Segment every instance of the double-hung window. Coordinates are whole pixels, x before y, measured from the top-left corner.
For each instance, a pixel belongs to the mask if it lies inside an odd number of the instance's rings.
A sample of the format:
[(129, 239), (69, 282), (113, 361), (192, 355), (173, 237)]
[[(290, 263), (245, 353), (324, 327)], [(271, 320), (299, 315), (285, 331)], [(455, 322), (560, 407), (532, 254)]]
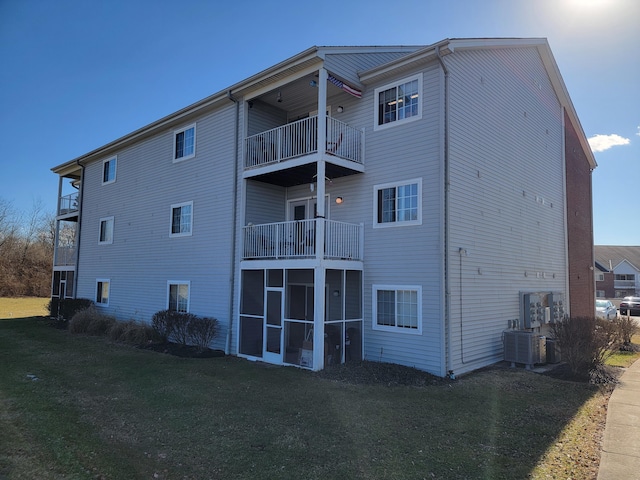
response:
[(174, 131), (174, 156), (173, 158), (174, 162), (184, 160), (195, 156), (196, 124)]
[(193, 202), (187, 202), (185, 203), (175, 204), (171, 206), (170, 236), (174, 237), (177, 236), (188, 236), (192, 234), (193, 210)]
[(373, 311), (373, 322), (372, 329), (377, 330), (418, 334), (422, 334), (422, 313), (421, 286), (415, 286), (405, 285), (399, 286), (395, 285), (373, 285), (373, 303), (372, 307)]
[(117, 156), (112, 157), (103, 161), (102, 182), (103, 185), (115, 182), (116, 178)]
[(168, 281), (168, 303), (167, 310), (174, 311), (185, 313), (189, 312), (189, 304), (190, 282), (180, 281)]
[(422, 107), (421, 103), (422, 91), (422, 73), (376, 89), (374, 94), (375, 102), (375, 115), (374, 130), (378, 130), (384, 128), (420, 119), (422, 116)]
[(418, 225), (422, 223), (422, 179), (413, 179), (401, 182), (382, 184), (374, 186), (374, 219), (373, 224), (374, 228), (386, 227), (404, 225)]
[(96, 305), (101, 306), (109, 306), (110, 283), (110, 279), (97, 279), (96, 284), (96, 294), (95, 301)]
[(99, 236), (99, 244), (113, 244), (114, 226), (114, 217), (106, 217), (100, 219)]

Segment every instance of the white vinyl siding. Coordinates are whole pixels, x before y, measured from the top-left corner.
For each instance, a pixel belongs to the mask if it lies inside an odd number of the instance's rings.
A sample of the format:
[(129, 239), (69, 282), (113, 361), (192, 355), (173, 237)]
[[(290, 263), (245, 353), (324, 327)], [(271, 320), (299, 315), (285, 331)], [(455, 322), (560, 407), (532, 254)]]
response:
[(179, 130), (174, 131), (174, 146), (173, 150), (174, 154), (174, 161), (186, 160), (195, 156), (196, 144), (196, 125), (194, 124)]
[(116, 178), (117, 164), (117, 156), (112, 157), (103, 161), (103, 169), (102, 184), (104, 185), (115, 182)]
[[(207, 160), (202, 162), (189, 161), (172, 163), (173, 129), (169, 129), (118, 150), (118, 181), (102, 189), (102, 159), (87, 164), (83, 181), (83, 223), (95, 227), (81, 229), (78, 284), (76, 296), (95, 299), (95, 278), (111, 278), (109, 306), (104, 311), (122, 320), (136, 319), (141, 322), (150, 322), (153, 314), (167, 307), (167, 279), (187, 279), (191, 282), (189, 311), (195, 314), (223, 319), (228, 318), (230, 293), (229, 276), (231, 271), (232, 251), (230, 228), (233, 224), (233, 179), (236, 163), (232, 161), (235, 149), (234, 140), (235, 106), (230, 103), (197, 118), (197, 158)], [(171, 206), (186, 201), (192, 201), (199, 211), (206, 212), (206, 219), (196, 214), (197, 232), (192, 228), (193, 236), (182, 238), (189, 241), (188, 249), (176, 244), (177, 238), (169, 237)], [(100, 218), (112, 215), (118, 219), (115, 241), (109, 248), (99, 245), (97, 240)], [(215, 348), (225, 349), (227, 322), (220, 321), (220, 334), (213, 340)], [(144, 285), (145, 295), (140, 295), (140, 285)]]
[(501, 49), (457, 51), (444, 59), (449, 70), (450, 88), (449, 106), (450, 206), (450, 238), (449, 263), (451, 298), (451, 367), (457, 375), (500, 360), (503, 356), (502, 332), (508, 325), (506, 320), (520, 318), (519, 291), (566, 291), (565, 213), (564, 209), (563, 114), (536, 48), (506, 48)]
[(99, 236), (98, 243), (102, 245), (107, 244), (113, 244), (114, 226), (114, 217), (109, 217), (101, 218), (99, 224)]

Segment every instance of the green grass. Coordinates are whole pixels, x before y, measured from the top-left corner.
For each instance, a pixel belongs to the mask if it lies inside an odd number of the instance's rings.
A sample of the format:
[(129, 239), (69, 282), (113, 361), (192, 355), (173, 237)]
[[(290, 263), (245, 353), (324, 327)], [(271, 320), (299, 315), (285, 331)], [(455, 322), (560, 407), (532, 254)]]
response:
[[(350, 384), (296, 368), (274, 367), (235, 358), (185, 359), (110, 343), (102, 338), (78, 336), (48, 327), (43, 318), (0, 319), (0, 478), (70, 478), (251, 479), (486, 478), (494, 479), (547, 478), (548, 472), (563, 471), (563, 478), (591, 478), (599, 455), (599, 436), (583, 426), (594, 413), (585, 407), (607, 401), (596, 388), (583, 384), (558, 380), (518, 369), (492, 368), (450, 382), (442, 381), (420, 387), (382, 384)], [(584, 456), (584, 452), (595, 452), (578, 461), (570, 458)]]

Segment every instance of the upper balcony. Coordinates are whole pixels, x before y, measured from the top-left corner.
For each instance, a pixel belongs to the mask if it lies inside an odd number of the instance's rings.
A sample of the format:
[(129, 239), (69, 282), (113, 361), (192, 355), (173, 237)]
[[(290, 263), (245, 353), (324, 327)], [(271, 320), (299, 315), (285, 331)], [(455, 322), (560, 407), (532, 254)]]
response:
[(75, 192), (70, 194), (59, 197), (58, 208), (57, 217), (73, 217), (78, 215), (79, 211), (79, 193)]
[[(278, 163), (304, 156), (318, 153), (318, 116), (312, 116), (250, 136), (245, 139), (244, 158), (244, 169), (250, 169)], [(326, 147), (325, 154), (359, 165), (363, 165), (362, 143), (362, 132), (332, 117), (327, 117)]]

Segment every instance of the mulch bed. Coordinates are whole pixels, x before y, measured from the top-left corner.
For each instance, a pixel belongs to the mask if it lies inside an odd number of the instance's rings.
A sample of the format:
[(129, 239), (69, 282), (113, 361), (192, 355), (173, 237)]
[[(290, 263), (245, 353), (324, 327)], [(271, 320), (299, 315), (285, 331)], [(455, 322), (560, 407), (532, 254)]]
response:
[(139, 348), (172, 355), (185, 358), (209, 358), (224, 357), (225, 355), (224, 351), (213, 349), (203, 349), (195, 346), (185, 345), (169, 342), (163, 343), (152, 343), (144, 345), (140, 345)]

